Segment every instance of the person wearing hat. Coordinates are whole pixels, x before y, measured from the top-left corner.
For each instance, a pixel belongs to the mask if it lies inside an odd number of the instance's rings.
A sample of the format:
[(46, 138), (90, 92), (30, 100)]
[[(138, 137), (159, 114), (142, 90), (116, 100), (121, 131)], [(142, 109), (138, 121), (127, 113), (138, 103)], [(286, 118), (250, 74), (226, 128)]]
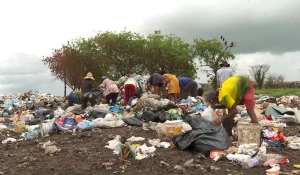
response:
[(251, 122), (256, 123), (258, 122), (257, 117), (254, 110), (255, 103), (254, 96), (254, 85), (252, 81), (248, 77), (242, 76), (232, 76), (226, 80), (218, 91), (213, 90), (206, 95), (205, 99), (210, 105), (214, 109), (221, 109), (228, 108), (228, 114), (223, 115), (223, 117), (214, 121), (214, 125), (219, 125), (222, 123), (229, 136), (232, 136), (232, 130), (234, 123), (233, 119), (238, 112), (237, 105), (245, 105), (248, 113), (251, 119)]
[(227, 61), (222, 61), (221, 65), (220, 63), (221, 68), (217, 71), (217, 81), (220, 87), (228, 78), (229, 78), (233, 76), (233, 72), (232, 69), (229, 68), (230, 66)]
[(90, 72), (88, 72), (86, 76), (83, 80), (82, 82), (81, 89), (80, 99), (81, 103), (81, 109), (85, 109), (87, 106), (88, 102), (90, 102), (91, 106), (95, 106), (96, 102), (95, 98), (94, 97), (92, 92), (93, 88), (93, 82), (95, 79), (93, 78), (93, 74)]
[(104, 94), (106, 98), (106, 103), (109, 104), (110, 104), (110, 101), (112, 101), (111, 104), (112, 106), (116, 104), (119, 93), (119, 90), (115, 82), (109, 79), (105, 76), (104, 75), (101, 79), (101, 83), (102, 82), (99, 86), (101, 89), (101, 87), (105, 88)]

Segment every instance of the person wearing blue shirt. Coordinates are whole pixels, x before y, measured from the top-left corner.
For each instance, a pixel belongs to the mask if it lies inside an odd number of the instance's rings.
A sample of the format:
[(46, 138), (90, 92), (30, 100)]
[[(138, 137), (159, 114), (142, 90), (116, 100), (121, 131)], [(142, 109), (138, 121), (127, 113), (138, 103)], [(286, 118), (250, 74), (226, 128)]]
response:
[(180, 77), (179, 79), (178, 77), (180, 89), (180, 93), (179, 100), (186, 99), (189, 95), (193, 97), (196, 97), (198, 93), (198, 86), (197, 82), (196, 82), (190, 78), (184, 77)]
[(76, 91), (72, 91), (68, 96), (68, 106), (74, 106), (74, 104), (80, 104), (80, 102), (79, 98), (75, 92)]

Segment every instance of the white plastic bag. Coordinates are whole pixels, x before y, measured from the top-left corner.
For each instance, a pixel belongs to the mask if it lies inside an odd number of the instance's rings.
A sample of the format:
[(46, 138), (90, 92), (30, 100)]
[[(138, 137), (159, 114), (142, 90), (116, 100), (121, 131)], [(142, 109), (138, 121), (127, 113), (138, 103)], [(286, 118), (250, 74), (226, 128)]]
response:
[(205, 108), (205, 110), (201, 115), (202, 117), (211, 122), (212, 122), (218, 119), (218, 118), (215, 113), (213, 109), (209, 106), (206, 110)]
[(54, 111), (54, 116), (55, 118), (59, 117), (64, 114), (65, 111), (62, 109), (60, 108), (62, 107), (58, 107), (57, 110)]

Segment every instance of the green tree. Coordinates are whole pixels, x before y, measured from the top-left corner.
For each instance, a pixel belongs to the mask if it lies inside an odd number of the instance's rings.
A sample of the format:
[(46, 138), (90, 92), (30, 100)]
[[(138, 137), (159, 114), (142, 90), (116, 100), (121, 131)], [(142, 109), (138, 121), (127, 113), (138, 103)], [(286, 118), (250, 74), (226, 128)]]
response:
[(196, 78), (197, 69), (194, 61), (192, 56), (190, 52), (190, 45), (181, 40), (181, 39), (173, 34), (167, 35), (162, 35), (160, 31), (155, 31), (154, 34), (147, 35), (147, 41), (145, 53), (144, 58), (144, 69), (148, 71), (146, 72), (151, 74), (159, 71), (168, 72), (174, 74), (178, 76), (185, 76), (193, 78)]
[(249, 70), (250, 74), (253, 78), (255, 81), (257, 85), (258, 89), (263, 89), (263, 85), (266, 78), (266, 75), (269, 70), (270, 66), (269, 64), (263, 64), (261, 65), (257, 65), (249, 66), (250, 69)]
[(218, 88), (217, 87), (217, 82), (216, 75), (217, 71), (220, 67), (220, 63), (225, 60), (227, 61), (235, 58), (235, 57), (230, 51), (230, 47), (231, 49), (234, 45), (233, 41), (230, 45), (221, 35), (221, 37), (222, 43), (216, 39), (207, 40), (201, 39), (196, 38), (193, 40), (192, 51), (194, 58), (199, 59), (200, 65), (201, 68), (202, 66), (202, 71), (204, 71), (209, 79), (214, 89)]
[(98, 52), (98, 56), (102, 58), (102, 63), (107, 69), (108, 76), (110, 76), (113, 78), (118, 78), (127, 74), (135, 73), (140, 74), (144, 72), (141, 66), (142, 57), (144, 53), (145, 44), (146, 42), (144, 38), (137, 33), (130, 32), (125, 30), (118, 33), (106, 31), (107, 32), (100, 32), (94, 37), (93, 41), (97, 47)]

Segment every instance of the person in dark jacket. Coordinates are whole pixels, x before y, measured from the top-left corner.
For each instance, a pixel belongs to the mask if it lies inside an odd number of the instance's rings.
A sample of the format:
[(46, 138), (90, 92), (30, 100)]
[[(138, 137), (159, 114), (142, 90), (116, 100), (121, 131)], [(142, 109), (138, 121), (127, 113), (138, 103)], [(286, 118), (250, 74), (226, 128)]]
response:
[(198, 94), (198, 86), (197, 82), (196, 82), (190, 78), (184, 77), (180, 77), (179, 79), (178, 77), (180, 89), (180, 93), (179, 100), (186, 99), (187, 99), (187, 98), (190, 94), (192, 97), (196, 97)]
[(91, 72), (89, 72), (82, 82), (81, 89), (80, 100), (81, 98), (81, 109), (83, 109), (87, 108), (87, 103), (90, 102), (91, 106), (95, 106), (96, 102), (95, 98), (94, 97), (92, 92), (93, 88), (93, 81), (95, 80)]
[(159, 100), (161, 97), (161, 88), (163, 88), (164, 84), (164, 78), (161, 74), (155, 73), (153, 73), (150, 77), (147, 82), (147, 86), (149, 90), (152, 85), (154, 89), (154, 94), (155, 94), (159, 96)]
[(80, 102), (79, 98), (75, 92), (76, 91), (72, 91), (68, 96), (68, 106), (74, 106), (74, 104), (80, 104)]

